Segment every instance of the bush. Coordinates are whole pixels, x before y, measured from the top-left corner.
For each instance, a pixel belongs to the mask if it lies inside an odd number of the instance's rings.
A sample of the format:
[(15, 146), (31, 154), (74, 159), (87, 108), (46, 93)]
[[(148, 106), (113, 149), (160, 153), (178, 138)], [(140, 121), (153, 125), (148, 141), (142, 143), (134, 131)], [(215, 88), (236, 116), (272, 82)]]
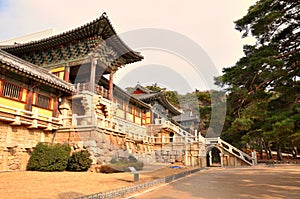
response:
[(128, 155), (130, 156), (128, 158), (129, 162), (136, 163), (139, 161), (132, 155)]
[(64, 171), (67, 167), (71, 149), (68, 145), (64, 144), (56, 144), (38, 143), (35, 148), (30, 158), (27, 166), (27, 170), (38, 171)]
[(134, 156), (131, 155), (127, 158), (123, 158), (118, 160), (115, 158), (113, 158), (110, 162), (110, 164), (102, 166), (100, 169), (100, 172), (103, 173), (109, 173), (124, 172), (128, 172), (130, 171), (129, 167), (133, 167), (137, 170), (142, 170), (144, 165), (143, 163), (138, 161)]
[(74, 152), (69, 159), (68, 166), (67, 165), (67, 170), (72, 171), (87, 171), (90, 167), (92, 163), (92, 160), (88, 157), (90, 157), (90, 153), (89, 152), (85, 150), (82, 150), (78, 152)]
[(108, 173), (106, 174), (111, 173), (115, 173), (122, 172), (118, 170), (109, 165), (103, 165), (102, 167), (101, 165), (100, 172), (103, 173)]

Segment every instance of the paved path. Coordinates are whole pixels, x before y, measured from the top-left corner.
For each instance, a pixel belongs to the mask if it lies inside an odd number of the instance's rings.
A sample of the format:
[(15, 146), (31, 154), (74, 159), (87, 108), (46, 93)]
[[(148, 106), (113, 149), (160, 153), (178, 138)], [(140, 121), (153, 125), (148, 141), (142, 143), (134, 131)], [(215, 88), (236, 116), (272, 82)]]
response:
[(155, 189), (147, 190), (146, 193), (141, 193), (128, 197), (134, 199), (190, 199), (235, 199), (252, 199), (264, 199), (268, 198), (277, 199), (285, 198), (292, 199), (300, 198), (300, 165), (279, 165), (272, 167), (262, 166), (238, 168), (213, 168), (205, 169), (190, 176), (178, 180), (169, 184), (163, 185)]

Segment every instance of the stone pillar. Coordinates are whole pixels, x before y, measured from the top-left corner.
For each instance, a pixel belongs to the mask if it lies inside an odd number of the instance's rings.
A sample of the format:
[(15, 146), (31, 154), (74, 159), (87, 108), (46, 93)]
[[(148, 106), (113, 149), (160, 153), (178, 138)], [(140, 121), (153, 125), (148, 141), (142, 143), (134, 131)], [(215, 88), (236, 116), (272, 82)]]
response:
[(189, 157), (190, 150), (189, 152), (190, 149), (188, 149), (188, 145), (186, 144), (184, 145), (185, 153), (185, 166), (190, 166), (191, 164)]
[(221, 166), (222, 168), (224, 166), (223, 159), (223, 153), (219, 153)]
[(94, 93), (95, 91), (95, 82), (96, 70), (97, 62), (97, 58), (92, 57), (91, 60), (91, 64), (90, 79), (89, 90)]
[[(69, 103), (67, 99), (65, 98), (63, 98), (59, 106), (59, 109), (61, 113), (61, 117), (64, 118), (68, 117), (68, 113), (71, 108)], [(67, 126), (68, 125), (68, 121), (63, 119), (63, 126)]]
[(209, 162), (210, 166), (211, 166), (213, 162), (212, 161), (212, 150), (210, 150), (209, 153)]
[(255, 149), (253, 152), (252, 150), (252, 159), (253, 157), (252, 162), (253, 165), (257, 165), (257, 157)]

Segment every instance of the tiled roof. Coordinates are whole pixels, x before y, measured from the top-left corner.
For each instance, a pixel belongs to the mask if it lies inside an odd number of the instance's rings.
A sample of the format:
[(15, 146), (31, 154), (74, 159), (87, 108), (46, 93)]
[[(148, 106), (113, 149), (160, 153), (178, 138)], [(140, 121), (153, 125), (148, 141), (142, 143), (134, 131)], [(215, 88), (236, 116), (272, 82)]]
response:
[(21, 73), (26, 75), (28, 78), (35, 79), (41, 81), (42, 81), (47, 84), (70, 93), (73, 91), (71, 84), (68, 83), (59, 78), (52, 74), (47, 70), (39, 67), (33, 64), (28, 62), (21, 59), (2, 50), (0, 50), (0, 61), (1, 65), (9, 69), (13, 69)]
[(161, 103), (164, 107), (171, 111), (174, 115), (178, 115), (181, 114), (181, 110), (180, 110), (171, 104), (166, 97), (165, 93), (160, 91), (160, 92), (151, 91), (144, 87), (138, 84), (135, 88), (133, 92), (137, 89), (141, 89), (139, 90), (146, 92), (144, 93), (136, 94), (132, 94), (134, 97), (147, 103), (149, 103), (152, 101), (157, 101)]
[(40, 51), (53, 48), (56, 46), (60, 46), (66, 44), (85, 39), (96, 38), (94, 37), (99, 36), (118, 53), (124, 64), (132, 63), (138, 61), (140, 61), (144, 58), (139, 53), (134, 51), (127, 46), (117, 35), (112, 25), (108, 19), (106, 13), (103, 13), (99, 18), (91, 22), (79, 27), (69, 31), (47, 38), (22, 44), (8, 45), (4, 45), (0, 46), (0, 49), (4, 50), (10, 53), (15, 55), (20, 56), (24, 53), (32, 51)]
[(146, 94), (155, 93), (157, 92), (153, 91), (152, 91), (146, 88), (139, 84), (137, 84), (133, 90), (134, 91), (139, 90)]
[[(131, 95), (115, 84), (113, 86), (113, 96), (119, 98), (117, 97), (122, 98), (137, 104), (142, 107), (149, 109), (150, 109), (150, 105), (142, 101), (135, 96)], [(106, 77), (102, 76), (100, 80), (101, 85), (105, 85), (108, 86), (109, 84), (109, 82)]]
[(134, 94), (133, 96), (138, 99), (140, 100), (144, 100), (152, 98), (153, 99), (157, 97), (158, 98), (160, 94), (158, 91), (157, 93), (153, 93), (145, 94), (141, 93), (143, 94)]

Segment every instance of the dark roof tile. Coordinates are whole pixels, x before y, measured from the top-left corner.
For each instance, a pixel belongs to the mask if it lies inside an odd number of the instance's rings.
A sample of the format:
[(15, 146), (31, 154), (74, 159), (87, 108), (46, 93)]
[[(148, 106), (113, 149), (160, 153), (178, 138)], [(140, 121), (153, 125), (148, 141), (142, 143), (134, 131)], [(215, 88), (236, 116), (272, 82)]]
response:
[(65, 91), (69, 92), (69, 93), (73, 91), (72, 85), (55, 76), (47, 70), (42, 68), (35, 65), (8, 53), (2, 50), (0, 50), (0, 62), (3, 64), (20, 72), (20, 73), (27, 74), (29, 78), (41, 80), (48, 84), (49, 84), (58, 88)]

